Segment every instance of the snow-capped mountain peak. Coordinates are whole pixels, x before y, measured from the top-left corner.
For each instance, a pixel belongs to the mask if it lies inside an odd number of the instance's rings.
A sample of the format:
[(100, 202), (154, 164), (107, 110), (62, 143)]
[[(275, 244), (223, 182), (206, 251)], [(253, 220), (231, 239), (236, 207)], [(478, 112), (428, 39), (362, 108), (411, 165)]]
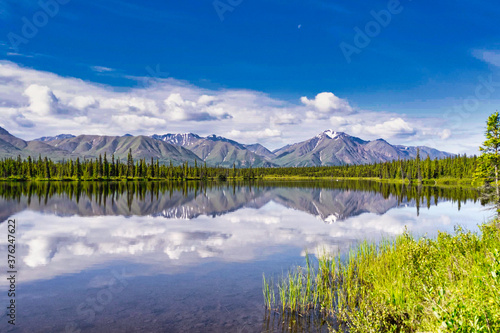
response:
[(183, 146), (191, 145), (192, 143), (201, 138), (197, 134), (189, 133), (184, 133), (182, 134), (175, 134), (155, 135), (151, 136), (152, 138), (160, 140), (171, 144)]
[(338, 137), (343, 133), (335, 131), (331, 129), (328, 129), (316, 136), (319, 138), (323, 138), (325, 137), (330, 139), (334, 139)]

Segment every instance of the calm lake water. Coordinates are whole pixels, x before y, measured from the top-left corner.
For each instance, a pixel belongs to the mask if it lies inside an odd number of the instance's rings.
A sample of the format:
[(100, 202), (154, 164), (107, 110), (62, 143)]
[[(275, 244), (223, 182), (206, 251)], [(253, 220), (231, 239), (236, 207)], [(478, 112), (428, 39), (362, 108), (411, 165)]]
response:
[(414, 235), (434, 237), (438, 230), (452, 232), (457, 224), (471, 230), (477, 230), (477, 225), (489, 219), (492, 213), (480, 205), (476, 191), (458, 188), (406, 187), (365, 182), (221, 183), (151, 183), (94, 183), (90, 184), (58, 183), (0, 183), (0, 243), (2, 266), (1, 277), (5, 276), (7, 260), (7, 219), (16, 219), (16, 263), (18, 272), (16, 283), (16, 326), (9, 325), (6, 314), (8, 281), (4, 278), (0, 279), (1, 332), (257, 332), (308, 331), (314, 329), (296, 325), (282, 324), (278, 316), (267, 316), (263, 306), (262, 287), (262, 274), (278, 276), (294, 265), (303, 264), (305, 251), (312, 254), (324, 251), (345, 253), (353, 244), (366, 239), (376, 241), (382, 237), (393, 237), (403, 232), (406, 226)]

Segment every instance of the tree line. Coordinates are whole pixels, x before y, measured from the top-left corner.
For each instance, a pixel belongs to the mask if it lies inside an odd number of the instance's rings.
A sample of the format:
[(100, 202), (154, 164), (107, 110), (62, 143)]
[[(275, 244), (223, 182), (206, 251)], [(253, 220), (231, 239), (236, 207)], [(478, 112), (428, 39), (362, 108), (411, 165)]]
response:
[(109, 159), (106, 153), (94, 159), (84, 159), (53, 161), (49, 158), (40, 156), (36, 159), (31, 157), (24, 159), (19, 156), (15, 158), (5, 158), (0, 161), (0, 178), (4, 179), (25, 180), (119, 180), (123, 179), (158, 180), (164, 179), (175, 180), (202, 180), (253, 179), (269, 177), (276, 178), (284, 177), (361, 178), (398, 179), (412, 181), (438, 180), (443, 178), (462, 179), (472, 179), (478, 167), (478, 158), (474, 156), (459, 155), (440, 159), (432, 159), (428, 157), (421, 159), (418, 153), (416, 159), (358, 165), (303, 167), (245, 168), (238, 168), (208, 167), (206, 163), (200, 164), (196, 162), (192, 164), (185, 163), (175, 166), (171, 163), (163, 164), (152, 158), (148, 162), (145, 158), (135, 160), (130, 149), (126, 161), (122, 161), (113, 155)]
[[(220, 167), (208, 167), (205, 162), (202, 166), (196, 162), (190, 165), (186, 162), (181, 165), (174, 166), (172, 162), (168, 164), (161, 164), (158, 160), (134, 159), (131, 149), (125, 162), (113, 155), (109, 159), (106, 153), (94, 159), (80, 158), (73, 160), (52, 161), (50, 158), (39, 155), (37, 159), (30, 156), (23, 160), (20, 155), (16, 158), (5, 158), (0, 161), (0, 178), (14, 180), (119, 180), (124, 179), (147, 180), (159, 180), (163, 179), (178, 180), (213, 179), (226, 180), (229, 176), (228, 169)], [(238, 176), (247, 179), (256, 178), (252, 169), (238, 170)]]
[(434, 180), (445, 178), (458, 179), (472, 179), (477, 166), (477, 156), (458, 155), (441, 159), (432, 159), (427, 156), (423, 161), (417, 153), (417, 158), (410, 160), (396, 160), (388, 162), (358, 165), (351, 165), (333, 166), (281, 168), (276, 168), (256, 169), (257, 174), (261, 174), (278, 177), (283, 176), (327, 177), (338, 178), (372, 178), (415, 181)]

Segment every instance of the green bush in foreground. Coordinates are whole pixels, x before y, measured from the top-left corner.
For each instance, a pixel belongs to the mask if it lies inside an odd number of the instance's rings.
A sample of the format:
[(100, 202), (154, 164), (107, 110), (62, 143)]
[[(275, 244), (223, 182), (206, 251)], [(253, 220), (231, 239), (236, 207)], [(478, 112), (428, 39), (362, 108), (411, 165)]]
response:
[(300, 319), (313, 317), (327, 323), (332, 330), (347, 330), (351, 332), (500, 332), (500, 230), (494, 224), (481, 225), (481, 233), (466, 232), (457, 227), (455, 235), (440, 232), (436, 239), (415, 239), (406, 232), (392, 241), (384, 241), (379, 244), (363, 243), (350, 253), (345, 260), (323, 254), (319, 259), (318, 266), (313, 268), (307, 258), (305, 267), (298, 267), (281, 278), (276, 287), (264, 278), (264, 297), (267, 308), (276, 311), (285, 316)]

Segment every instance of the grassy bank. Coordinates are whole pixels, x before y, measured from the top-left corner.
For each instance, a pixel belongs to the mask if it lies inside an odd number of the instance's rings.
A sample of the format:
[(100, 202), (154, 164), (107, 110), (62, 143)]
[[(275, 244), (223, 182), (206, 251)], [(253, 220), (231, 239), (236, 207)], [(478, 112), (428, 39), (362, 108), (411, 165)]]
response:
[(352, 250), (345, 260), (327, 255), (322, 255), (314, 266), (306, 259), (306, 265), (292, 270), (275, 284), (264, 277), (264, 297), (267, 308), (271, 311), (276, 311), (286, 318), (294, 318), (292, 322), (315, 319), (328, 324), (332, 330), (355, 332), (500, 332), (500, 231), (496, 225), (484, 224), (479, 234), (457, 230), (455, 235), (440, 232), (436, 239), (416, 239), (406, 233), (391, 241), (384, 241), (377, 245), (365, 243)]
[(453, 178), (425, 179), (420, 182), (415, 179), (411, 181), (407, 179), (383, 179), (376, 177), (320, 177), (295, 175), (271, 176), (238, 177), (226, 176), (221, 174), (213, 177), (131, 177), (84, 177), (80, 178), (74, 177), (53, 177), (49, 178), (20, 176), (0, 177), (0, 181), (16, 181), (20, 182), (27, 181), (81, 181), (85, 182), (100, 181), (191, 181), (195, 180), (200, 181), (236, 181), (255, 180), (278, 181), (308, 181), (312, 180), (327, 181), (343, 181), (347, 180), (364, 181), (373, 181), (382, 183), (414, 185), (447, 186), (481, 186), (485, 181), (475, 181), (469, 178)]
[(411, 180), (405, 179), (385, 179), (377, 177), (321, 177), (299, 176), (298, 175), (292, 176), (285, 175), (281, 176), (265, 176), (260, 179), (277, 181), (284, 180), (290, 181), (297, 180), (345, 180), (374, 181), (383, 183), (400, 184), (410, 184), (417, 185), (420, 183), (423, 185), (431, 185), (440, 186), (444, 185), (459, 186), (479, 186), (483, 184), (485, 180), (474, 180), (471, 178), (458, 178), (446, 177), (435, 179), (424, 179), (420, 182), (416, 179)]

